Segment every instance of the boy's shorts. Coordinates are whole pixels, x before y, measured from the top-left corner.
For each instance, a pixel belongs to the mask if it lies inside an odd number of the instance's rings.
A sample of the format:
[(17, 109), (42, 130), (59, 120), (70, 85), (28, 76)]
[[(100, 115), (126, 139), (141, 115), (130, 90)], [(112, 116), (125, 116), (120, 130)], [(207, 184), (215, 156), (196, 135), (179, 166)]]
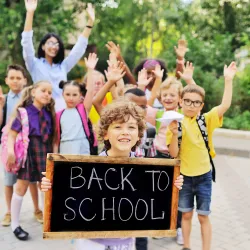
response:
[(178, 210), (184, 213), (187, 212), (191, 212), (194, 208), (194, 198), (196, 197), (197, 212), (199, 215), (203, 215), (207, 216), (211, 213), (210, 208), (211, 201), (212, 185), (212, 173), (210, 170), (209, 172), (202, 175), (193, 177), (187, 176), (184, 175), (184, 183), (182, 189), (179, 193), (179, 205)]
[(4, 185), (7, 186), (14, 186), (15, 182), (16, 184), (17, 179), (17, 175), (13, 173), (7, 172), (5, 168), (4, 169)]

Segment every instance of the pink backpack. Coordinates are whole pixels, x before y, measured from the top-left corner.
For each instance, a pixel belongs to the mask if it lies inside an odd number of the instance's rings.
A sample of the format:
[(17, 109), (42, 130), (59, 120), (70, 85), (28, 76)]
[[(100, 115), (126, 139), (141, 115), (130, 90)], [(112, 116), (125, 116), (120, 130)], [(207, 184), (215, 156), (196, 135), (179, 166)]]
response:
[(1, 141), (2, 147), (2, 161), (5, 167), (6, 171), (11, 172), (16, 174), (19, 170), (20, 168), (24, 168), (27, 156), (27, 152), (29, 143), (29, 123), (28, 116), (27, 112), (25, 108), (18, 108), (19, 113), (20, 115), (20, 119), (22, 126), (22, 131), (20, 131), (17, 135), (14, 147), (16, 162), (11, 166), (10, 171), (7, 167), (8, 147), (8, 135), (10, 128), (10, 122), (7, 123), (2, 130), (3, 134), (2, 135)]

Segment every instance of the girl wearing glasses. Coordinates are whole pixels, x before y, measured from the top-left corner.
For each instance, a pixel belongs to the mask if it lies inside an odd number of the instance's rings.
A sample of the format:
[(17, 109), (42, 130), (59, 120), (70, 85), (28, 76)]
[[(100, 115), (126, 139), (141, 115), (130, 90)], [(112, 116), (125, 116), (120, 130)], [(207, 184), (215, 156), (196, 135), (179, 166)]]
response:
[(53, 87), (52, 94), (56, 104), (56, 111), (65, 108), (65, 102), (62, 96), (62, 91), (59, 87), (59, 82), (62, 80), (66, 81), (68, 72), (76, 65), (85, 52), (88, 43), (88, 39), (95, 20), (95, 12), (91, 4), (89, 4), (86, 10), (88, 17), (88, 22), (83, 32), (79, 37), (77, 42), (67, 57), (64, 57), (64, 44), (59, 36), (53, 33), (46, 34), (41, 40), (38, 49), (37, 56), (36, 58), (32, 39), (33, 35), (32, 27), (34, 14), (37, 7), (37, 0), (25, 0), (26, 12), (27, 10), (24, 29), (21, 42), (23, 49), (23, 55), (26, 66), (32, 78), (33, 82), (37, 82), (41, 80), (45, 80), (50, 81)]

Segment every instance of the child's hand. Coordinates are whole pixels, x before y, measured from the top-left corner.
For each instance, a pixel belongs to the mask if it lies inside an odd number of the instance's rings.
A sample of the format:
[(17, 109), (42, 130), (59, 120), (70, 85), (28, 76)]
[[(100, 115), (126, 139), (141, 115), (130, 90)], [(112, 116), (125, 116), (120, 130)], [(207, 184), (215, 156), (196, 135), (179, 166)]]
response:
[(188, 61), (186, 64), (186, 65), (187, 66), (183, 65), (183, 73), (179, 71), (178, 72), (178, 73), (183, 80), (186, 80), (184, 81), (188, 84), (192, 82), (193, 80), (193, 76), (194, 68), (192, 63)]
[[(41, 187), (41, 191), (43, 192), (47, 192), (50, 188), (51, 190), (52, 185), (50, 181), (50, 180), (45, 177), (42, 178)], [(42, 172), (43, 175), (46, 175), (46, 172)]]
[(37, 7), (37, 0), (25, 0), (25, 5), (27, 12), (35, 12), (35, 11)]
[(85, 59), (84, 57), (86, 67), (89, 69), (90, 69), (94, 70), (99, 59), (95, 53), (90, 53), (87, 60), (86, 56)]
[(163, 75), (164, 71), (164, 69), (161, 70), (161, 67), (158, 63), (155, 67), (155, 70), (152, 70), (153, 74), (154, 72), (155, 77), (161, 80), (162, 80)]
[(2, 91), (2, 87), (0, 85), (0, 108), (3, 108), (5, 104), (5, 96), (4, 96)]
[(237, 71), (237, 67), (235, 62), (231, 62), (231, 63), (227, 68), (227, 65), (224, 66), (224, 75), (225, 79), (229, 80), (233, 80), (234, 77)]
[(119, 44), (116, 45), (114, 42), (110, 41), (106, 44), (107, 49), (111, 52), (109, 53), (113, 53), (116, 57), (118, 60), (121, 56), (121, 50)]
[(14, 164), (15, 164), (16, 159), (14, 151), (8, 151), (7, 164), (9, 166), (13, 165)]
[(187, 44), (186, 40), (181, 39), (181, 40), (178, 41), (178, 47), (174, 46), (175, 52), (177, 56), (178, 60), (183, 60), (183, 58), (184, 58), (187, 51), (188, 51)]
[(123, 70), (125, 70), (125, 66), (124, 63), (120, 62), (119, 61), (117, 66), (110, 66), (108, 67), (108, 71), (105, 70), (105, 74), (108, 81), (115, 83), (125, 76), (126, 72)]
[(88, 3), (86, 10), (87, 13), (90, 20), (93, 22), (95, 21), (95, 10), (92, 5), (91, 3)]
[(180, 190), (181, 190), (183, 185), (184, 179), (182, 175), (180, 175), (180, 177), (179, 175), (175, 181), (174, 180), (174, 185)]
[(138, 85), (139, 89), (140, 87), (144, 87), (142, 88), (145, 89), (149, 83), (150, 83), (153, 78), (154, 77), (147, 78), (147, 71), (144, 67), (140, 72), (139, 70), (138, 77)]
[(118, 61), (116, 56), (115, 53), (111, 52), (109, 55), (109, 60), (107, 60), (107, 62), (110, 67), (117, 67), (118, 65)]
[(169, 128), (173, 135), (177, 135), (178, 133), (178, 122), (177, 121), (173, 121), (169, 124)]

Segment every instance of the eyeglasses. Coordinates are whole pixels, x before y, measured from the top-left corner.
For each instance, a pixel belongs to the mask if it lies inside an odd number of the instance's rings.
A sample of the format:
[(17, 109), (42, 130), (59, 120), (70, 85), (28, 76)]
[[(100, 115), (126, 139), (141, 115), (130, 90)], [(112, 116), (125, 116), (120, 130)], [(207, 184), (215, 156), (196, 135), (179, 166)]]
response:
[(194, 107), (200, 107), (201, 106), (203, 102), (199, 101), (200, 100), (193, 101), (189, 99), (184, 99), (184, 104), (187, 106), (191, 106), (193, 104)]
[(50, 41), (51, 42), (47, 42), (46, 44), (47, 46), (53, 48), (51, 47), (59, 48), (59, 43), (57, 42), (58, 43), (54, 43)]

